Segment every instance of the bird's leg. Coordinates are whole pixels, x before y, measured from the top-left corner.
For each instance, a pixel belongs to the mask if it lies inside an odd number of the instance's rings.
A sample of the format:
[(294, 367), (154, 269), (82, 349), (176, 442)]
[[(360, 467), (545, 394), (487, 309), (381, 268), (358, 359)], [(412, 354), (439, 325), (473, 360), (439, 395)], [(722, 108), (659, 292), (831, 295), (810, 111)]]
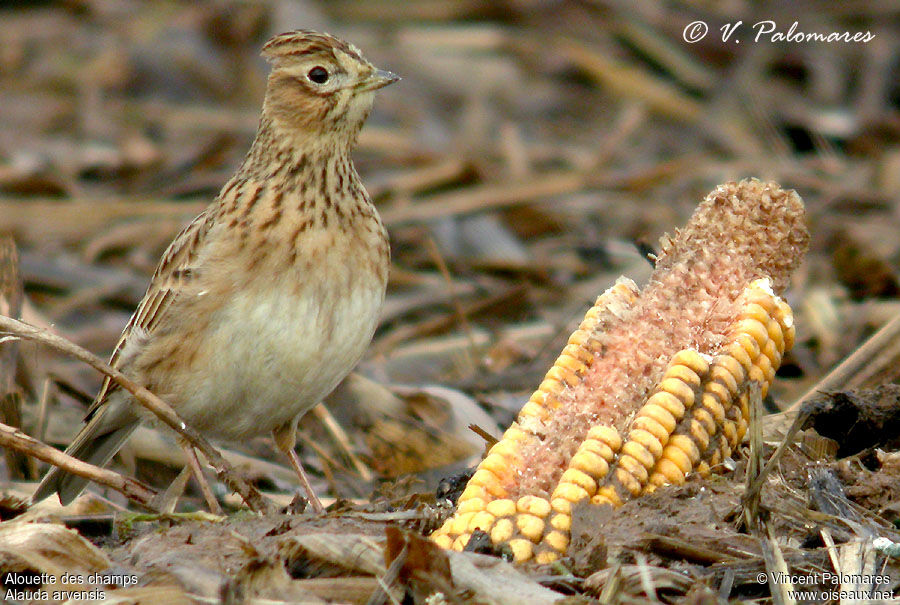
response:
[(298, 419), (294, 419), (281, 427), (273, 431), (273, 436), (275, 443), (279, 450), (285, 454), (289, 459), (293, 468), (298, 476), (300, 482), (306, 492), (310, 504), (316, 513), (320, 514), (324, 512), (324, 507), (313, 490), (300, 461), (295, 451), (296, 439), (296, 424)]
[(198, 483), (202, 493), (211, 513), (218, 515), (222, 515), (222, 510), (217, 501), (207, 480), (201, 469), (200, 464), (195, 451), (191, 445), (182, 439), (178, 439), (179, 445), (183, 450), (187, 460), (187, 464)]

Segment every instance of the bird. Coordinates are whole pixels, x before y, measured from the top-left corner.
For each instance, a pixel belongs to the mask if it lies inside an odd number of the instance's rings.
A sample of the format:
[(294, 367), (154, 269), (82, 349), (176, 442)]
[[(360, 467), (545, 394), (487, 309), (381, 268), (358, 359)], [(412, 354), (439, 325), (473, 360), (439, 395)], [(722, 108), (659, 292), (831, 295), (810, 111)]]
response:
[[(109, 363), (168, 402), (191, 427), (216, 441), (239, 442), (271, 432), (277, 448), (287, 455), (315, 510), (323, 510), (295, 453), (297, 421), (336, 387), (358, 362), (373, 337), (385, 297), (390, 261), (388, 234), (354, 166), (350, 155), (374, 101), (375, 91), (399, 80), (395, 74), (374, 67), (355, 46), (328, 34), (297, 29), (272, 37), (263, 47), (261, 55), (271, 64), (257, 133), (243, 162), (210, 205), (182, 230), (164, 252), (146, 292), (115, 346)], [(86, 423), (65, 452), (98, 466), (105, 466), (140, 424), (152, 416), (107, 376), (87, 414)], [(56, 492), (66, 505), (82, 492), (89, 480), (52, 467), (31, 498), (37, 502)]]

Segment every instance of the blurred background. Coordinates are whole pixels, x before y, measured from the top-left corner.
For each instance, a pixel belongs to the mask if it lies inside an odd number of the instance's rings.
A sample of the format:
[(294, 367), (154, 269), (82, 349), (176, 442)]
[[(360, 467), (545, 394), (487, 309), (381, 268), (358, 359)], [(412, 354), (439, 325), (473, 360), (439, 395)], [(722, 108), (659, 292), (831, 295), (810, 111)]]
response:
[[(623, 273), (642, 284), (651, 268), (644, 255), (656, 248), (659, 236), (684, 224), (698, 202), (719, 183), (755, 175), (797, 190), (807, 204), (813, 244), (787, 296), (795, 311), (799, 337), (773, 388), (772, 411), (787, 406), (897, 311), (900, 241), (900, 2), (851, 1), (751, 2), (576, 0), (245, 1), (145, 2), (126, 0), (0, 3), (0, 230), (5, 261), (1, 295), (27, 321), (52, 328), (99, 355), (107, 356), (138, 301), (164, 247), (215, 195), (242, 159), (253, 137), (268, 69), (258, 51), (268, 36), (298, 27), (325, 30), (356, 44), (373, 63), (404, 78), (380, 92), (356, 154), (357, 166), (391, 233), (393, 269), (382, 325), (358, 374), (334, 396), (330, 409), (349, 435), (343, 446), (323, 414), (304, 421), (303, 453), (319, 480), (347, 497), (367, 494), (359, 478), (391, 478), (405, 472), (443, 471), (480, 455), (482, 442), (465, 428), (471, 422), (497, 436), (537, 385), (594, 298)], [(3, 422), (61, 446), (73, 436), (100, 377), (83, 365), (24, 343), (0, 343), (0, 388)], [(140, 434), (121, 459), (144, 477), (170, 470), (172, 449)], [(36, 478), (41, 469), (8, 453), (0, 478), (10, 482)], [(291, 486), (291, 475), (258, 463), (262, 485)], [(243, 451), (252, 460), (268, 458), (271, 446), (264, 439)], [(797, 35), (846, 33), (833, 43), (798, 40)]]

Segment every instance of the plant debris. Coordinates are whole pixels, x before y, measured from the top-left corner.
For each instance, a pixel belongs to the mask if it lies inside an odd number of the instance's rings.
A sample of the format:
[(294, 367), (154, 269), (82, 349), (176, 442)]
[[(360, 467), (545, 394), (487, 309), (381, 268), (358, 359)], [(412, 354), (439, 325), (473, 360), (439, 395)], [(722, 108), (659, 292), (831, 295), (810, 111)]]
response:
[[(294, 497), (295, 481), (264, 438), (222, 451), (223, 458), (274, 507), (262, 515), (249, 514), (235, 494), (218, 492), (223, 518), (194, 515), (204, 504), (191, 482), (174, 515), (142, 517), (115, 491), (95, 487), (63, 510), (52, 501), (26, 506), (46, 465), (4, 449), (0, 474), (0, 600), (29, 602), (8, 592), (49, 589), (66, 571), (83, 579), (69, 590), (102, 591), (109, 602), (426, 602), (836, 602), (844, 595), (900, 594), (900, 566), (890, 547), (900, 542), (900, 454), (895, 448), (896, 384), (900, 375), (898, 280), (900, 213), (900, 16), (875, 1), (807, 5), (670, 3), (536, 2), (294, 0), (139, 3), (81, 1), (2, 5), (0, 19), (0, 313), (55, 333), (102, 357), (112, 349), (166, 245), (215, 195), (241, 160), (254, 134), (266, 69), (258, 48), (272, 34), (301, 27), (325, 30), (352, 42), (403, 81), (385, 90), (363, 131), (355, 161), (391, 235), (392, 269), (382, 323), (358, 371), (301, 424), (299, 450), (318, 494), (330, 494), (328, 514), (315, 518)], [(646, 244), (687, 220), (697, 200), (717, 184), (751, 176), (796, 189), (808, 207), (809, 252), (784, 293), (795, 314), (796, 339), (765, 399), (758, 435), (721, 462), (727, 471), (706, 481), (696, 477), (613, 508), (574, 507), (570, 552), (552, 565), (512, 565), (501, 548), (490, 554), (437, 553), (425, 538), (453, 512), (451, 483), (435, 498), (439, 482), (474, 466), (527, 400), (596, 296), (625, 274), (643, 286), (650, 273)], [(0, 423), (58, 449), (75, 434), (102, 376), (81, 362), (5, 334), (0, 336)], [(160, 490), (177, 476), (185, 460), (167, 432), (141, 428), (110, 469)], [(778, 31), (871, 33), (866, 43), (754, 40), (753, 23), (774, 22)], [(703, 40), (684, 42), (688, 26), (702, 20), (709, 28)], [(741, 23), (727, 42), (720, 28)]]

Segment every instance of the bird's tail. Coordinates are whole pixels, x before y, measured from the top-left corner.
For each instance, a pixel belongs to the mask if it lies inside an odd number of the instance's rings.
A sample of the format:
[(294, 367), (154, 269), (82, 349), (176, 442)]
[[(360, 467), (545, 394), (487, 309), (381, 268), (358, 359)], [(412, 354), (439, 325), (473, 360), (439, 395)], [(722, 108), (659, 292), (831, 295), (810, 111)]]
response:
[[(66, 450), (67, 454), (80, 460), (99, 466), (104, 466), (119, 450), (139, 424), (139, 419), (132, 413), (126, 415), (132, 418), (116, 419), (120, 422), (111, 422), (110, 413), (102, 413), (95, 415), (79, 433)], [(53, 467), (43, 479), (32, 497), (33, 502), (41, 501), (55, 492), (59, 494), (60, 501), (64, 505), (68, 504), (84, 490), (89, 480), (83, 477), (69, 473), (57, 467)], [(113, 411), (108, 409), (103, 412)]]

